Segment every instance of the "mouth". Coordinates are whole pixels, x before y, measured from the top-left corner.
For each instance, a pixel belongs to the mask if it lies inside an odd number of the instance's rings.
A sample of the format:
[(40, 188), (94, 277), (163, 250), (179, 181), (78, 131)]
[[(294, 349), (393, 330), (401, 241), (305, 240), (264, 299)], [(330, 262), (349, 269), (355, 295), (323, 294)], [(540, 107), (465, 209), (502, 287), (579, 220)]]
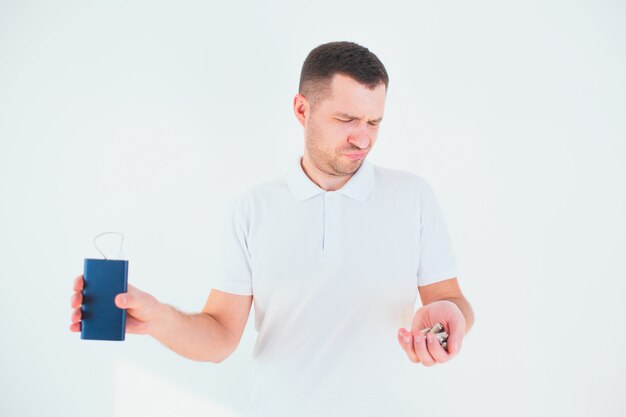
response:
[(359, 160), (364, 158), (367, 153), (368, 152), (355, 152), (351, 153), (345, 154), (345, 156), (352, 160)]

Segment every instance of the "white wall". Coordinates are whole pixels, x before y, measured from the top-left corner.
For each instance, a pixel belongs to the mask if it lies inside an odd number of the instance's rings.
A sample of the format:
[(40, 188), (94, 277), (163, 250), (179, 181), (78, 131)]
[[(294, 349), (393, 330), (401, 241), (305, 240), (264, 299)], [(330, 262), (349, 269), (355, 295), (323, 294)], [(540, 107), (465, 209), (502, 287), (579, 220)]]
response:
[(211, 289), (221, 229), (230, 197), (248, 186), (285, 171), (293, 156), (302, 151), (302, 132), (290, 110), (302, 62), (311, 48), (331, 40), (352, 40), (368, 47), (384, 61), (391, 78), (385, 117), (371, 162), (420, 174), (434, 186), (444, 210), (461, 265), (460, 284), (476, 312), (476, 324), (466, 339), (461, 355), (448, 364), (427, 368), (409, 363), (423, 378), (422, 390), (411, 400), (423, 403), (425, 416), (554, 416), (626, 416), (624, 317), (626, 209), (626, 5), (620, 1), (495, 1), (395, 2), (202, 2), (124, 1), (90, 2), (0, 1), (0, 363), (0, 416), (66, 415), (120, 416), (238, 416), (244, 405), (255, 333), (251, 319), (239, 350), (220, 365), (187, 361), (150, 338), (130, 335), (124, 343), (83, 341), (69, 330), (71, 280), (82, 272), (83, 257), (98, 257), (91, 240), (102, 231), (117, 230), (125, 232), (131, 283), (184, 310), (199, 311)]

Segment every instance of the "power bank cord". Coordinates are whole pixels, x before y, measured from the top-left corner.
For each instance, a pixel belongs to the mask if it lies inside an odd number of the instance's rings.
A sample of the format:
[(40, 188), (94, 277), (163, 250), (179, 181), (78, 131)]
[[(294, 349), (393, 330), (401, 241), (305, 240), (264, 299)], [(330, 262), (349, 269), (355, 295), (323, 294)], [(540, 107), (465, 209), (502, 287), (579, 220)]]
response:
[(123, 251), (122, 251), (124, 240), (124, 236), (122, 233), (118, 232), (105, 232), (98, 234), (94, 239), (93, 243), (97, 250), (101, 253), (105, 260), (107, 259), (106, 255), (103, 253), (97, 245), (96, 240), (100, 237), (106, 234), (117, 234), (121, 236), (120, 246), (119, 248), (118, 255), (118, 259), (121, 259), (123, 255)]

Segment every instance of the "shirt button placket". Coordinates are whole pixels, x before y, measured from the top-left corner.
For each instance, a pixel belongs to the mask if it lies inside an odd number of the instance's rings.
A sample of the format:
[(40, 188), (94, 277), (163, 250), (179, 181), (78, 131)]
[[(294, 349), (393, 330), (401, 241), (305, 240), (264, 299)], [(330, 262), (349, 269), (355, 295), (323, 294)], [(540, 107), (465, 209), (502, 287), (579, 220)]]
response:
[(330, 191), (325, 193), (324, 210), (324, 252), (327, 253), (333, 249), (334, 241), (333, 231), (334, 197), (334, 192)]

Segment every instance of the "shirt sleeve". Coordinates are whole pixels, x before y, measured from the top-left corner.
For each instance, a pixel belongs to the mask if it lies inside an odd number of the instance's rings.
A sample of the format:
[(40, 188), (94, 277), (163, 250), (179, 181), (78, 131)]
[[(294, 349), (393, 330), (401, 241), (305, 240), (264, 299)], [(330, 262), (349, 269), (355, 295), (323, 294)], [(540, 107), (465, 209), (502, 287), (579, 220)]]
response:
[(458, 276), (458, 263), (452, 242), (442, 209), (432, 188), (424, 182), (425, 187), (420, 199), (421, 214), (420, 219), (420, 246), (419, 261), (417, 273), (417, 285), (421, 286), (456, 277)]
[(220, 249), (221, 255), (218, 259), (217, 275), (214, 281), (213, 288), (222, 291), (239, 295), (252, 295), (252, 281), (251, 258), (248, 247), (246, 221), (243, 215), (242, 203), (243, 199), (241, 195), (231, 202), (228, 219), (223, 231)]

